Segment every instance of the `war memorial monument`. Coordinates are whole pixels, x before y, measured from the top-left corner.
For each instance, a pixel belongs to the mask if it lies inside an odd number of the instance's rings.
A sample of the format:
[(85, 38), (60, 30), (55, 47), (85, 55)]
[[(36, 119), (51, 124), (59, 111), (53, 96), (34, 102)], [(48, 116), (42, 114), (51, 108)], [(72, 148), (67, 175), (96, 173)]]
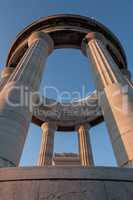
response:
[[(133, 200), (133, 97), (133, 87), (131, 79), (131, 75), (128, 69), (126, 57), (122, 45), (114, 34), (106, 27), (94, 19), (77, 15), (67, 14), (61, 14), (39, 19), (28, 26), (20, 32), (11, 47), (9, 51), (6, 63), (1, 72), (0, 91), (0, 192), (0, 200)], [(35, 95), (33, 99), (34, 104), (32, 106), (28, 103), (22, 106), (19, 101), (23, 96), (20, 90), (24, 87), (29, 95), (39, 90), (39, 89), (47, 58), (56, 48), (75, 48), (81, 50), (84, 55), (91, 61), (91, 69), (96, 89), (90, 96), (77, 102), (62, 104), (46, 97), (42, 98), (41, 104), (37, 104), (40, 100), (39, 96)], [(105, 121), (118, 166), (119, 167), (96, 167), (94, 164), (92, 151), (89, 134), (89, 129), (104, 121)], [(36, 167), (19, 167), (19, 165), (30, 122), (34, 123), (42, 128), (42, 138), (38, 162)], [(79, 155), (71, 154), (57, 155), (53, 156), (54, 135), (55, 131), (76, 131), (78, 135), (79, 145)]]

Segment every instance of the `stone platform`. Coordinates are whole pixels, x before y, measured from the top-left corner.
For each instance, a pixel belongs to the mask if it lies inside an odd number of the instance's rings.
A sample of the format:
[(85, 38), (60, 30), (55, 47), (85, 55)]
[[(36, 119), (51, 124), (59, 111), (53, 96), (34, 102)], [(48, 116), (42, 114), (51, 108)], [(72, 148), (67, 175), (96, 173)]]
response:
[(34, 167), (12, 168), (0, 168), (0, 200), (133, 200), (133, 169), (108, 168), (108, 167), (85, 168), (72, 166), (68, 167), (62, 166), (64, 167), (44, 167), (46, 168), (38, 167)]

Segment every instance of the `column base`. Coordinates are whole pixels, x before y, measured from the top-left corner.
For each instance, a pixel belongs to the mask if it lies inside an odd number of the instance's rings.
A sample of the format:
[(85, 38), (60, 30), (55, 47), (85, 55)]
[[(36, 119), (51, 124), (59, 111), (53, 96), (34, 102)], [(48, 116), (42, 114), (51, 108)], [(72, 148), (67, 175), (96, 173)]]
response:
[(59, 199), (62, 200), (66, 200), (70, 199), (75, 200), (89, 199), (94, 200), (106, 200), (110, 199), (111, 200), (115, 199), (126, 200), (133, 200), (133, 169), (114, 168), (104, 167), (85, 168), (83, 167), (73, 167), (75, 166), (68, 167), (62, 166), (64, 167), (35, 167), (13, 168), (0, 168), (0, 193), (1, 199), (20, 200), (34, 200), (32, 199), (55, 200)]

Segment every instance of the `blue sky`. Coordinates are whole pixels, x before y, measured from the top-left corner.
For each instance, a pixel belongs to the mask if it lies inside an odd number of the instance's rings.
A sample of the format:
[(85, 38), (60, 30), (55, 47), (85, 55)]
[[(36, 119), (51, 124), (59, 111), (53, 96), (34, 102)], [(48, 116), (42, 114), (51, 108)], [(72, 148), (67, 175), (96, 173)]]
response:
[[(16, 35), (26, 26), (33, 21), (41, 17), (61, 13), (73, 13), (93, 17), (107, 26), (115, 33), (122, 43), (126, 52), (129, 68), (133, 75), (133, 59), (132, 55), (133, 49), (133, 1), (129, 0), (128, 1), (114, 0), (109, 1), (105, 0), (76, 0), (72, 1), (68, 0), (28, 0), (29, 1), (24, 0), (20, 1), (16, 0), (5, 0), (1, 1), (0, 10), (0, 67), (4, 66), (9, 48)], [(88, 60), (77, 50), (65, 49), (63, 50), (56, 50), (49, 58), (46, 67), (42, 83), (42, 85), (49, 86), (56, 86), (60, 92), (66, 90), (72, 92), (76, 90), (81, 93), (83, 87), (85, 87), (86, 94), (94, 89), (93, 81), (91, 75)], [(101, 165), (112, 166), (116, 165), (111, 146), (109, 140), (107, 131), (103, 123), (102, 124), (90, 130), (92, 146), (96, 165)], [(41, 129), (31, 124), (25, 146), (21, 161), (21, 165), (35, 165), (36, 163), (41, 137)], [(76, 134), (72, 133), (62, 133), (56, 134), (55, 141), (55, 151), (57, 152), (68, 151), (66, 152), (77, 151), (77, 145)], [(53, 91), (48, 91), (48, 96), (54, 96)]]

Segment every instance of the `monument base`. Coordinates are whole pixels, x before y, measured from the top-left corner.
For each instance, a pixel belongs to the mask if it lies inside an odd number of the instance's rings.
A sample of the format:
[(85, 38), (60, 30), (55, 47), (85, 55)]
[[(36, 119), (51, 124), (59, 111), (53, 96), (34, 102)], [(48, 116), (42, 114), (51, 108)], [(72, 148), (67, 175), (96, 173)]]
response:
[(3, 168), (0, 169), (0, 200), (133, 200), (133, 169), (127, 169), (104, 167), (87, 168), (79, 167), (72, 166), (70, 167), (65, 166), (61, 167), (37, 167)]

